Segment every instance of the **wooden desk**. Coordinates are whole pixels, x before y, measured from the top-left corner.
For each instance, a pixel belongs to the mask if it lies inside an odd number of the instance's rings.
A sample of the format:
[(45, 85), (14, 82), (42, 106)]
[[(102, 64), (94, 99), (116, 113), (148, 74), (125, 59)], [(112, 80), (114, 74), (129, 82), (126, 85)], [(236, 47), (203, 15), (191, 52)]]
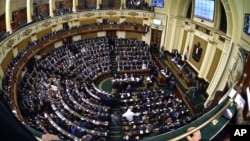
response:
[(187, 87), (188, 87), (192, 84), (191, 83), (188, 77), (184, 74), (183, 75), (183, 71), (182, 73), (181, 70), (173, 63), (171, 59), (168, 58), (166, 62), (168, 67), (171, 69), (175, 76), (178, 76), (176, 77), (180, 78), (181, 82)]

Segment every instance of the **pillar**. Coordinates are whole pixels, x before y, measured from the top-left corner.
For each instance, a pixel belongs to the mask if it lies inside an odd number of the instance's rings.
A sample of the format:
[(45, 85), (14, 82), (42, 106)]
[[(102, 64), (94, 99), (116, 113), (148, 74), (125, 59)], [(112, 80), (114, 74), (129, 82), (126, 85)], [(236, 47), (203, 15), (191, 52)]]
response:
[(124, 8), (123, 5), (125, 6), (126, 1), (125, 3), (125, 1), (127, 0), (121, 0), (120, 7), (120, 9), (123, 9)]
[(126, 0), (122, 0), (122, 4), (125, 6), (122, 8), (126, 9)]
[(6, 0), (5, 16), (6, 28), (6, 32), (12, 33), (11, 22), (11, 17), (10, 4), (10, 0)]
[(31, 9), (32, 5), (33, 7), (32, 0), (27, 0), (27, 6), (26, 4), (27, 8), (27, 23), (33, 22), (32, 21), (32, 7)]
[(96, 3), (96, 9), (100, 9), (101, 0), (97, 0)]
[(77, 0), (73, 0), (72, 9), (72, 10), (74, 13), (77, 12)]
[(54, 10), (55, 4), (55, 0), (49, 0), (49, 11), (50, 17), (54, 17)]
[(151, 7), (151, 0), (146, 0), (146, 1), (149, 7), (150, 5)]
[(198, 76), (199, 78), (203, 78), (206, 79), (206, 76), (210, 67), (212, 66), (210, 66), (211, 64), (213, 59), (210, 58), (213, 58), (216, 48), (216, 44), (215, 46), (216, 43), (212, 43), (209, 41), (207, 46), (206, 49), (206, 50), (203, 60)]

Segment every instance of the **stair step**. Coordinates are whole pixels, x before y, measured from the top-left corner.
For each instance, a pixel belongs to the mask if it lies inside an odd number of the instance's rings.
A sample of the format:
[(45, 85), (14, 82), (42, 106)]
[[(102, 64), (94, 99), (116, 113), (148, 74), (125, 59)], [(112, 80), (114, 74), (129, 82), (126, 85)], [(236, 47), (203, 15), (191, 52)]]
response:
[(122, 136), (118, 135), (120, 136), (113, 136), (109, 137), (109, 141), (122, 141)]
[(110, 130), (109, 135), (114, 135), (115, 134), (120, 135), (121, 133), (121, 131), (111, 131)]
[(115, 129), (118, 130), (116, 129), (120, 130), (121, 128), (121, 126), (112, 126), (111, 124), (110, 129), (113, 130), (111, 129)]

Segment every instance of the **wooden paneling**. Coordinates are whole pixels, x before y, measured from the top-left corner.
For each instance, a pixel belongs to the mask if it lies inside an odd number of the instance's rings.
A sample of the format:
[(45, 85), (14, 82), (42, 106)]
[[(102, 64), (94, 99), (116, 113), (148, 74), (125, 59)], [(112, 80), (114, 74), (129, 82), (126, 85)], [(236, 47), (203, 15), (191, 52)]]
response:
[(141, 18), (135, 17), (137, 18), (131, 17), (126, 17), (126, 21), (129, 22), (134, 22), (139, 24), (143, 24), (143, 18)]
[(87, 5), (86, 4), (86, 0), (78, 0), (78, 10), (82, 10), (86, 9)]
[(101, 7), (103, 9), (119, 9), (120, 7), (120, 0), (102, 0)]
[(87, 9), (92, 9), (96, 8), (96, 3), (97, 5), (96, 0), (86, 0), (86, 3)]
[(5, 17), (5, 14), (4, 14), (0, 16), (0, 31), (6, 31)]
[(222, 52), (221, 50), (217, 48), (215, 54), (213, 58), (212, 64), (207, 75), (207, 80), (211, 82), (211, 81), (218, 66), (218, 65)]
[(31, 37), (27, 37), (29, 38), (21, 39), (22, 40), (16, 47), (18, 50), (19, 51), (23, 49), (24, 50), (26, 50), (26, 48), (28, 44), (29, 41), (31, 41)]
[(72, 9), (73, 6), (72, 1), (73, 0), (65, 0), (63, 3), (65, 8), (66, 7)]
[(39, 6), (39, 12), (41, 13), (45, 13), (49, 14), (49, 4), (47, 3), (48, 4), (40, 5)]
[(52, 32), (52, 28), (47, 28), (49, 29), (46, 29), (37, 33), (36, 34), (37, 39), (42, 39), (40, 38), (47, 34)]
[(95, 31), (94, 33), (90, 33), (82, 35), (81, 36), (82, 39), (93, 38), (97, 37), (97, 33)]
[(7, 67), (9, 63), (13, 58), (13, 56), (14, 56), (12, 51), (9, 51), (3, 59), (2, 63), (1, 64), (2, 67), (5, 72), (7, 69)]
[(119, 22), (120, 21), (120, 17), (116, 16), (104, 16), (103, 19), (107, 19), (108, 21), (112, 21)]
[(47, 47), (45, 48), (41, 50), (40, 50), (38, 54), (42, 55), (46, 54), (54, 49), (54, 44), (50, 44), (52, 45), (45, 46)]
[(142, 33), (128, 32), (124, 33), (126, 34), (125, 37), (128, 38), (134, 38), (138, 40), (142, 40)]
[(12, 14), (16, 15), (13, 17), (15, 17), (14, 21), (27, 21), (27, 12), (26, 8), (22, 8), (24, 9), (21, 9), (17, 11), (12, 12)]
[(90, 24), (98, 22), (97, 21), (97, 19), (95, 18), (88, 18), (86, 19), (82, 19), (80, 22), (81, 25)]
[(157, 45), (157, 49), (160, 49), (161, 38), (162, 32), (161, 30), (153, 29), (151, 29), (151, 43), (156, 43)]

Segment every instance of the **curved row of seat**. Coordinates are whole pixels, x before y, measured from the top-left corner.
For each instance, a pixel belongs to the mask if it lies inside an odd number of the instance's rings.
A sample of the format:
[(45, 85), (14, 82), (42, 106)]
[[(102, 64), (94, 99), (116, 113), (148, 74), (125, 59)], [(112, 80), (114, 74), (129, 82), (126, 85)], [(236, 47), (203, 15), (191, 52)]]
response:
[[(34, 116), (36, 120), (29, 120), (32, 125), (39, 127), (38, 130), (55, 134), (59, 134), (61, 138), (70, 139), (82, 139), (87, 135), (99, 140), (106, 140), (109, 131), (108, 127), (110, 118), (109, 112), (111, 104), (112, 106), (113, 95), (98, 89), (93, 81), (97, 79), (105, 73), (110, 74), (110, 62), (111, 52), (107, 37), (96, 38), (88, 39), (67, 43), (60, 47), (52, 50), (48, 53), (37, 58), (33, 62), (30, 56), (23, 58), (26, 55), (26, 51), (20, 52), (11, 64), (8, 71), (10, 77), (7, 80), (18, 82), (18, 78), (12, 70), (11, 66), (15, 66), (18, 61), (24, 61), (30, 60), (26, 67), (25, 74), (19, 86), (17, 97), (18, 103), (24, 117), (28, 119)], [(141, 67), (137, 70), (123, 69), (119, 70), (118, 73), (123, 73), (127, 71), (131, 73), (149, 73), (150, 67), (154, 64), (146, 44), (134, 39), (116, 39), (116, 55), (124, 55), (135, 56), (149, 65), (146, 70)], [(48, 34), (42, 39), (28, 45), (30, 45), (27, 49), (33, 49), (33, 45), (37, 50), (46, 44), (38, 45), (42, 42), (48, 40), (53, 40), (55, 35), (62, 33), (70, 29), (62, 29), (64, 30), (52, 34)], [(118, 60), (127, 61), (127, 58), (123, 57)], [(84, 125), (77, 123), (84, 121)], [(5, 88), (9, 91), (11, 87)], [(15, 72), (19, 70), (16, 68)]]
[(142, 138), (146, 135), (156, 135), (168, 132), (176, 129), (185, 125), (193, 120), (189, 110), (185, 105), (182, 100), (181, 100), (175, 95), (171, 93), (166, 92), (162, 89), (156, 90), (155, 88), (151, 90), (141, 91), (129, 93), (121, 93), (121, 111), (125, 112), (129, 108), (137, 115), (133, 117), (133, 121), (127, 121), (124, 117), (122, 121), (123, 136), (124, 140), (128, 140), (132, 138)]
[[(18, 95), (19, 106), (25, 118), (30, 118), (30, 115), (37, 117), (39, 123), (50, 123), (54, 128), (45, 129), (49, 125), (43, 125), (44, 129), (39, 129), (42, 131), (47, 131), (51, 133), (56, 133), (60, 132), (62, 138), (79, 139), (83, 138), (87, 134), (97, 138), (107, 139), (109, 122), (110, 118), (109, 111), (114, 96), (109, 93), (105, 92), (97, 88), (93, 81), (100, 75), (110, 71), (109, 47), (106, 45), (107, 39), (106, 37), (100, 37), (100, 38), (81, 40), (66, 44), (61, 47), (55, 49), (37, 59), (33, 63), (32, 61), (27, 65), (27, 69), (19, 88)], [(86, 122), (85, 126), (81, 127), (74, 122), (75, 121), (82, 121)], [(67, 126), (61, 127), (59, 120), (64, 121)], [(39, 121), (39, 116), (43, 115), (43, 121)], [(77, 135), (74, 128), (77, 128)], [(68, 117), (68, 115), (73, 115), (73, 117)], [(84, 128), (85, 133), (81, 133)], [(43, 122), (46, 118), (47, 122)]]

